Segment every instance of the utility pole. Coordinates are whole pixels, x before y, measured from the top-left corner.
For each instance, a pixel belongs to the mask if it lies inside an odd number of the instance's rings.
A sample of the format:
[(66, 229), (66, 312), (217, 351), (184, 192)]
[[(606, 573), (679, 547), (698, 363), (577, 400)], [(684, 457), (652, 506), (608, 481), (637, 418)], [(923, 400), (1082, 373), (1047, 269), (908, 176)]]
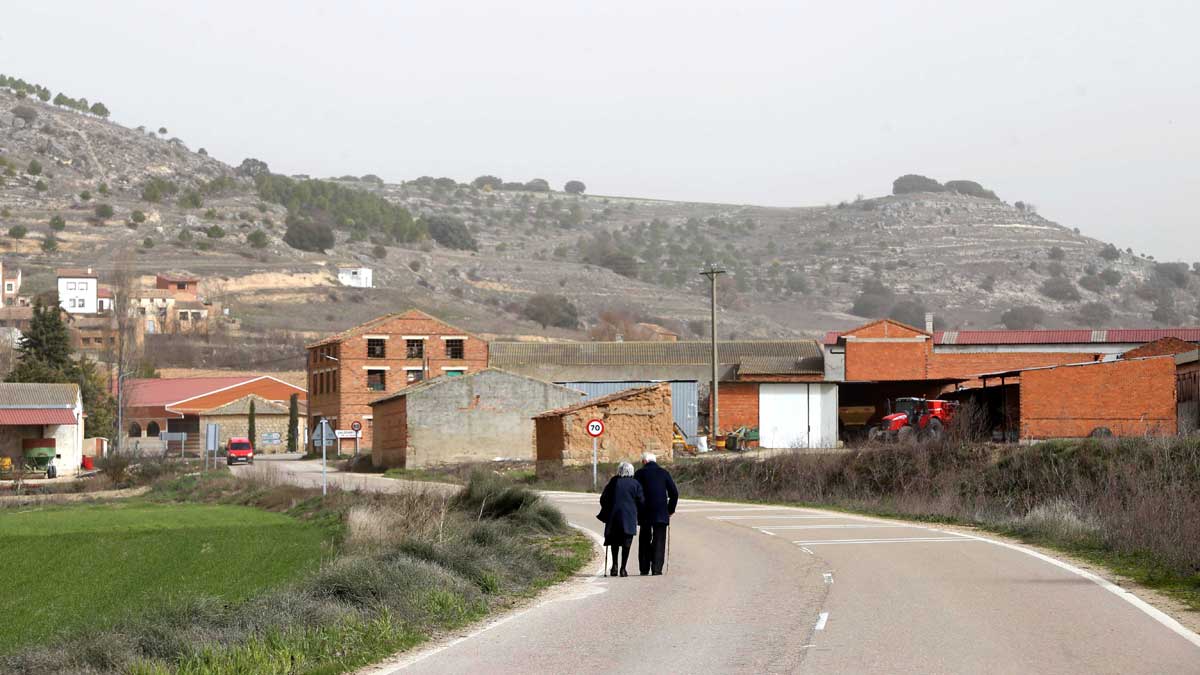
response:
[(719, 362), (717, 341), (716, 298), (717, 277), (727, 271), (717, 269), (714, 265), (710, 264), (709, 270), (700, 273), (710, 280), (711, 344), (711, 373), (710, 396), (711, 401), (710, 430), (713, 442), (713, 447), (715, 451), (719, 429), (718, 367)]

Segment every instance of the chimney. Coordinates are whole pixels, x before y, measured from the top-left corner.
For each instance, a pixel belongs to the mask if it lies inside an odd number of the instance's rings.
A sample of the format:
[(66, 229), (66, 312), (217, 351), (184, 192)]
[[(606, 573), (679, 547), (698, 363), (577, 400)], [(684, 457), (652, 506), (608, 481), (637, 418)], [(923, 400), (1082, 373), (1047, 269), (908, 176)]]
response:
[(934, 333), (934, 316), (932, 312), (925, 312), (925, 331), (929, 333)]

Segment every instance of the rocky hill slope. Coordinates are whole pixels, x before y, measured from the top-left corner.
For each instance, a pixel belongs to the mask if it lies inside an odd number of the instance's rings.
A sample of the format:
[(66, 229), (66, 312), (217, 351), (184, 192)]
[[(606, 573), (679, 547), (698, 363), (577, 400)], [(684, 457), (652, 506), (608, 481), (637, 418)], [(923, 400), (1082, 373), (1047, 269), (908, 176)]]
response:
[[(378, 228), (371, 217), (346, 218), (323, 196), (301, 210), (295, 191), (287, 199), (263, 190), (257, 163), (231, 168), (159, 130), (134, 129), (0, 90), (0, 256), (25, 270), (27, 291), (51, 291), (54, 267), (89, 265), (105, 270), (123, 261), (142, 273), (181, 268), (206, 276), (205, 291), (231, 308), (235, 331), (252, 336), (298, 333), (296, 339), (340, 329), (379, 313), (416, 305), (470, 329), (501, 336), (647, 338), (650, 322), (691, 338), (705, 335), (708, 312), (707, 281), (698, 274), (710, 262), (728, 271), (721, 282), (722, 334), (741, 338), (813, 335), (885, 314), (916, 322), (927, 309), (948, 327), (1162, 325), (1200, 322), (1200, 275), (1186, 266), (1159, 264), (1121, 245), (1111, 246), (1043, 218), (1023, 204), (950, 192), (911, 193), (801, 209), (676, 202), (547, 191), (537, 182), (524, 186), (485, 180), (471, 186), (429, 177), (391, 185), (372, 176), (339, 178), (320, 183), (373, 194), (405, 207), (418, 220), (404, 236)], [(578, 327), (543, 327), (529, 319), (528, 302), (536, 293), (565, 298), (577, 311)], [(322, 252), (299, 251), (283, 241), (289, 221), (332, 225), (334, 243)], [(362, 290), (337, 286), (335, 268), (350, 265), (374, 268), (376, 289)], [(431, 229), (461, 233), (450, 248), (426, 236)]]

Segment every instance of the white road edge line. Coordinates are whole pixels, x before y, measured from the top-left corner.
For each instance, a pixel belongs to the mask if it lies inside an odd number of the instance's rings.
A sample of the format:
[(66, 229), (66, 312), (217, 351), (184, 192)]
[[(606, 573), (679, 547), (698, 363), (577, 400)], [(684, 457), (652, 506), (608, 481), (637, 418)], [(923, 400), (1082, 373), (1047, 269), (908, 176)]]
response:
[(814, 552), (807, 548), (803, 546), (800, 546), (801, 550), (806, 553), (810, 555), (815, 555)]
[[(846, 516), (805, 515), (767, 514), (762, 515), (748, 516), (708, 516), (708, 519), (721, 521), (732, 520), (771, 519), (836, 519), (843, 518)], [(881, 523), (887, 521), (877, 521)]]
[[(1200, 648), (1200, 635), (1192, 631), (1173, 618), (1140, 598), (1133, 593), (1095, 574), (1031, 549), (1022, 546), (971, 534), (958, 533), (958, 536), (987, 543), (1017, 551), (1036, 558), (1091, 581), (1129, 603), (1159, 623), (1182, 637), (1195, 646)], [(950, 533), (943, 530), (933, 530), (936, 531)]]
[[(375, 664), (380, 670), (370, 670), (371, 675), (391, 675), (399, 672), (417, 663), (515, 619), (557, 600), (556, 598), (548, 598), (524, 609), (493, 620), (471, 632), (439, 646), (410, 655), (390, 664)], [(598, 534), (586, 528), (573, 523), (567, 523), (572, 527), (582, 532), (603, 547), (603, 538)], [(604, 565), (602, 561), (600, 567), (594, 576), (589, 577), (585, 583), (591, 583), (603, 577)]]
[(820, 612), (815, 628), (816, 631), (823, 631), (825, 627), (828, 620), (829, 614), (828, 612)]

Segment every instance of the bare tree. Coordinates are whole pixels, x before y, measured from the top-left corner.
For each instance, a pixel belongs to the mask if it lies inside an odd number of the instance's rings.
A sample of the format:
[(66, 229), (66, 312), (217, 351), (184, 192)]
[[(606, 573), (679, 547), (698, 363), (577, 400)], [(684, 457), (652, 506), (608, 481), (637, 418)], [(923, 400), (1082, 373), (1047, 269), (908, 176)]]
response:
[(116, 400), (116, 426), (112, 446), (115, 453), (123, 450), (122, 436), (125, 426), (127, 402), (126, 379), (133, 375), (140, 362), (141, 356), (136, 338), (137, 320), (134, 301), (139, 277), (133, 272), (130, 260), (126, 255), (116, 261), (111, 278), (111, 285), (113, 293), (113, 319), (115, 343), (111, 348), (110, 367), (115, 374)]

